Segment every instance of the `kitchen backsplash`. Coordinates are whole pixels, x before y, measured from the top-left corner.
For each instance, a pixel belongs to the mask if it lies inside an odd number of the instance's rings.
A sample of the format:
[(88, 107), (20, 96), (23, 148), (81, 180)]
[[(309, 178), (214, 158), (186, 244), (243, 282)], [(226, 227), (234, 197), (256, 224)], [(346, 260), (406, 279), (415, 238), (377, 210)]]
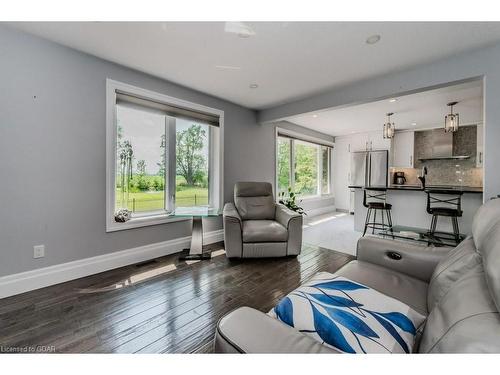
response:
[(431, 185), (458, 185), (479, 187), (483, 187), (483, 169), (476, 167), (476, 136), (477, 126), (465, 126), (460, 128), (457, 132), (453, 134), (453, 155), (470, 155), (470, 158), (463, 160), (431, 160), (423, 161), (417, 160), (424, 155), (429, 155), (432, 142), (430, 142), (433, 132), (442, 131), (441, 129), (415, 132), (414, 156), (415, 164), (415, 168), (397, 168), (391, 169), (391, 183), (392, 181), (392, 173), (396, 171), (401, 171), (405, 172), (406, 184), (420, 184), (418, 177), (423, 166), (427, 166), (428, 172), (426, 179), (426, 184)]

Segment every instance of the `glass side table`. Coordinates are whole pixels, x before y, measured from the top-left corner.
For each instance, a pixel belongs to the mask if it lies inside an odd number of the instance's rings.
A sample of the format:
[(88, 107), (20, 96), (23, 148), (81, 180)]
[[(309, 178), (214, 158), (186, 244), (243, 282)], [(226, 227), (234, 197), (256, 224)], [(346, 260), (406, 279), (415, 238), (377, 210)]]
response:
[(174, 210), (171, 215), (175, 217), (192, 217), (192, 229), (191, 244), (189, 249), (185, 249), (179, 260), (207, 260), (211, 258), (211, 252), (203, 252), (203, 217), (217, 217), (221, 215), (221, 210), (208, 207), (179, 207)]
[[(390, 238), (413, 241), (427, 243), (428, 245), (457, 247), (453, 233), (443, 232), (437, 232), (433, 235), (429, 234), (429, 230), (424, 228), (420, 228), (397, 225), (392, 227), (392, 229), (384, 230), (376, 234), (385, 238)], [(463, 234), (460, 234), (460, 242), (467, 237)]]

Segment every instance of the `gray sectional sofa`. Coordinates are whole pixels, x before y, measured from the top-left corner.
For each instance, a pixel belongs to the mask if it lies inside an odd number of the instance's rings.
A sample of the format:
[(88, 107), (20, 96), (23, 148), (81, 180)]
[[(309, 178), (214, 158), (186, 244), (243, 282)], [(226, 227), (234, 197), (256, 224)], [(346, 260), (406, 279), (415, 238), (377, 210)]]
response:
[[(424, 353), (464, 353), (487, 352), (500, 353), (500, 198), (489, 201), (478, 210), (473, 221), (472, 234), (454, 249), (419, 246), (413, 243), (374, 237), (361, 238), (358, 243), (357, 258), (343, 267), (335, 274), (368, 286), (407, 305), (425, 316), (425, 322), (416, 335), (413, 352)], [(339, 353), (335, 350), (317, 341), (263, 312), (247, 307), (242, 307), (221, 318), (217, 327), (214, 351), (222, 353)]]

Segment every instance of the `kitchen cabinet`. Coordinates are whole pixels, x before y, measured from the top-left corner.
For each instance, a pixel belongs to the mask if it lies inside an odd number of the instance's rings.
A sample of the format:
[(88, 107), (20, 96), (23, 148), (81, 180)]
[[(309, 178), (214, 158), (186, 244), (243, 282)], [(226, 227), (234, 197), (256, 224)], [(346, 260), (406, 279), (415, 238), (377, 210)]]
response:
[(480, 168), (483, 167), (484, 153), (484, 140), (483, 135), (484, 129), (484, 125), (480, 124), (481, 125), (477, 125), (477, 139), (476, 160), (476, 167)]
[(384, 139), (383, 136), (383, 132), (381, 131), (375, 131), (377, 132), (372, 132), (368, 133), (368, 143), (369, 149), (370, 151), (375, 150), (390, 150), (391, 146), (391, 139)]
[(368, 133), (357, 133), (345, 138), (349, 139), (349, 145), (350, 143), (349, 152), (365, 151), (369, 149), (369, 144)]
[(401, 132), (396, 132), (393, 139), (392, 158), (392, 167), (407, 168), (414, 168), (414, 131), (403, 131)]
[(349, 137), (351, 140), (351, 145), (350, 152), (362, 151), (383, 150), (389, 150), (391, 146), (391, 139), (384, 139), (382, 131), (375, 131), (373, 132), (368, 132), (355, 134)]

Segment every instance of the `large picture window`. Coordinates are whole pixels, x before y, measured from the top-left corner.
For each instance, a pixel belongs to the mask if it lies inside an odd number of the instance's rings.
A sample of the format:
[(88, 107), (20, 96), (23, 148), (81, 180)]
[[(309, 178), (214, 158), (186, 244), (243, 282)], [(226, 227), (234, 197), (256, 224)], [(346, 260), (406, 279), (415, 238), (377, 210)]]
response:
[(276, 174), (278, 193), (290, 189), (301, 197), (311, 197), (325, 195), (329, 195), (331, 191), (331, 183), (330, 179), (331, 173), (331, 147), (329, 146), (294, 138), (284, 134), (278, 133), (276, 146), (277, 152)]
[[(108, 129), (108, 159), (108, 169), (112, 165), (112, 170), (108, 170), (108, 231), (159, 223), (172, 220), (172, 213), (179, 207), (207, 207), (220, 208), (222, 194), (220, 181), (222, 164), (221, 158), (220, 141), (221, 112), (196, 105), (115, 82), (109, 80), (108, 85)], [(116, 214), (125, 210), (130, 214), (131, 220), (121, 223)]]

